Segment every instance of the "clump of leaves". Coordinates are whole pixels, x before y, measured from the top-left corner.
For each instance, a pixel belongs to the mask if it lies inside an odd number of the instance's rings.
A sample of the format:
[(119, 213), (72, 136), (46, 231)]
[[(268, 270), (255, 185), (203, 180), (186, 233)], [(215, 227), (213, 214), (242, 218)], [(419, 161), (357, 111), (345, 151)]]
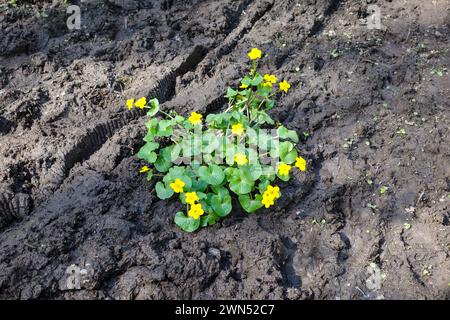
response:
[[(136, 155), (147, 164), (139, 171), (146, 174), (148, 181), (152, 179), (156, 170), (162, 178), (155, 184), (156, 195), (161, 199), (168, 199), (177, 196), (181, 202), (186, 205), (186, 212), (176, 212), (174, 222), (183, 230), (189, 232), (214, 224), (232, 212), (232, 196), (236, 197), (245, 212), (251, 213), (263, 207), (270, 208), (281, 195), (279, 187), (274, 184), (276, 180), (289, 181), (291, 170), (294, 166), (302, 171), (306, 171), (306, 160), (297, 154), (296, 145), (299, 141), (298, 133), (281, 125), (276, 126), (274, 121), (267, 112), (275, 106), (274, 98), (278, 95), (288, 92), (291, 86), (286, 80), (280, 81), (275, 75), (269, 74), (260, 75), (257, 71), (258, 62), (263, 54), (258, 48), (254, 48), (247, 54), (252, 62), (250, 71), (241, 81), (237, 88), (228, 87), (226, 94), (228, 108), (222, 113), (207, 115), (203, 122), (203, 115), (194, 111), (187, 118), (173, 111), (165, 112), (161, 110), (157, 99), (148, 100), (144, 97), (137, 100), (129, 99), (126, 104), (130, 110), (134, 107), (147, 110), (148, 119), (146, 123), (147, 133), (144, 139), (145, 143)], [(155, 117), (158, 113), (162, 118)]]

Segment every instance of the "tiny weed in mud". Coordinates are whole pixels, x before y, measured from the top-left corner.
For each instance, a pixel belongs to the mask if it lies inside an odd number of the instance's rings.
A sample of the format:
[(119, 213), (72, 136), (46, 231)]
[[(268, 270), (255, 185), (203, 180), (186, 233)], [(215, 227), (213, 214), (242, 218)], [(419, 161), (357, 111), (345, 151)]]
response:
[(335, 59), (340, 55), (337, 49), (333, 49), (330, 54), (331, 57)]
[(383, 102), (383, 106), (386, 110), (388, 107), (388, 103), (387, 102)]
[(404, 223), (403, 226), (404, 229), (407, 230), (408, 230), (412, 227), (411, 224), (407, 223)]
[(368, 178), (367, 183), (370, 187), (371, 186), (373, 185), (373, 180), (369, 179)]
[(285, 80), (280, 80), (273, 74), (261, 74), (257, 72), (258, 62), (262, 57), (262, 51), (254, 47), (248, 54), (251, 61), (251, 70), (240, 82), (237, 88), (228, 87), (225, 97), (228, 101), (228, 108), (222, 113), (208, 115), (204, 118), (202, 114), (193, 111), (186, 117), (172, 111), (164, 112), (160, 107), (158, 100), (154, 98), (148, 101), (144, 98), (126, 100), (127, 109), (139, 108), (147, 111), (148, 120), (146, 123), (147, 133), (144, 139), (145, 143), (136, 156), (147, 163), (140, 169), (140, 173), (147, 175), (147, 180), (152, 180), (155, 170), (163, 176), (155, 185), (156, 195), (161, 199), (168, 199), (177, 196), (182, 204), (186, 205), (186, 212), (176, 212), (174, 221), (183, 231), (190, 232), (212, 225), (232, 212), (232, 194), (236, 197), (245, 212), (252, 213), (263, 207), (270, 208), (281, 195), (280, 189), (276, 184), (276, 180), (289, 181), (294, 170), (306, 171), (307, 161), (297, 154), (296, 145), (299, 141), (298, 133), (274, 122), (267, 112), (276, 106), (274, 98), (289, 91), (292, 86)]
[(318, 220), (314, 218), (311, 223), (311, 224), (321, 226), (319, 227), (324, 227), (325, 223), (326, 225), (326, 220), (324, 219), (319, 220), (321, 221), (316, 221)]
[(306, 140), (309, 136), (310, 138), (310, 133), (305, 131), (304, 133), (303, 131), (303, 136)]
[(43, 11), (37, 11), (36, 13), (36, 17), (42, 19), (48, 18), (48, 15), (45, 10), (41, 10)]
[(403, 128), (401, 128), (396, 131), (397, 134), (406, 135), (406, 130)]
[(373, 210), (377, 209), (377, 206), (373, 204), (369, 203), (368, 202), (367, 207)]
[(389, 188), (385, 186), (381, 186), (379, 191), (381, 195), (385, 194), (389, 189)]
[(425, 43), (420, 43), (419, 45), (419, 49), (424, 50), (429, 46)]
[(437, 76), (441, 77), (445, 75), (448, 74), (448, 69), (444, 67), (445, 68), (432, 68), (430, 72), (433, 75), (439, 75)]

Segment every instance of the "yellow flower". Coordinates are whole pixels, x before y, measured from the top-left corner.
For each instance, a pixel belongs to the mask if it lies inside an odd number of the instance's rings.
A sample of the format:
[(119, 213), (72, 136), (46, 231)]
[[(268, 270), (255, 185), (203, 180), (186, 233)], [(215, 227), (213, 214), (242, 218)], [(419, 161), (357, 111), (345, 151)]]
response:
[(285, 176), (283, 175), (288, 175), (291, 168), (291, 166), (284, 163), (280, 163), (278, 167), (278, 172), (279, 174)]
[(283, 81), (279, 83), (280, 90), (286, 92), (290, 89), (291, 85), (285, 80), (283, 80)]
[(202, 204), (193, 204), (188, 212), (188, 216), (196, 220), (200, 218), (200, 216), (204, 214), (204, 211), (201, 205)]
[(236, 123), (238, 124), (232, 125), (232, 133), (237, 135), (240, 136), (241, 136), (244, 131), (243, 125), (240, 123)]
[(263, 193), (271, 196), (275, 199), (281, 198), (280, 197), (280, 190), (278, 186), (274, 186), (268, 185), (265, 192)]
[(191, 204), (189, 205), (194, 205), (196, 201), (200, 200), (199, 199), (196, 193), (197, 192), (188, 192), (185, 194), (186, 198), (186, 203)]
[(134, 99), (132, 98), (133, 99), (129, 99), (126, 101), (126, 105), (129, 110), (132, 110), (134, 103)]
[(181, 180), (177, 178), (173, 183), (170, 183), (170, 187), (172, 188), (175, 193), (181, 193), (183, 192), (183, 188), (185, 185), (185, 183)]
[(241, 84), (240, 87), (241, 89), (245, 89), (249, 87), (248, 86), (247, 84)]
[(262, 57), (262, 51), (257, 48), (253, 48), (248, 54), (249, 58), (252, 60), (258, 59)]
[(244, 154), (236, 154), (234, 157), (234, 161), (239, 165), (246, 165), (244, 164), (248, 163), (248, 159), (246, 155)]
[(200, 124), (202, 123), (202, 115), (195, 112), (194, 113), (193, 111), (188, 119), (193, 125)]
[(295, 166), (301, 170), (302, 171), (306, 171), (306, 161), (305, 159), (301, 157), (297, 157), (296, 160)]
[(271, 84), (275, 84), (277, 81), (278, 80), (276, 76), (275, 75), (265, 74), (263, 77), (263, 79), (267, 82)]
[(270, 206), (274, 205), (274, 198), (268, 195), (264, 194), (262, 199), (261, 202), (265, 207), (265, 208), (269, 208)]
[(262, 87), (268, 87), (272, 88), (272, 83), (268, 82), (264, 82), (263, 84), (262, 82)]
[(151, 170), (148, 166), (144, 166), (140, 169), (139, 173), (145, 173)]
[(135, 104), (136, 107), (142, 109), (147, 105), (147, 102), (146, 97), (141, 97), (143, 98), (138, 99)]

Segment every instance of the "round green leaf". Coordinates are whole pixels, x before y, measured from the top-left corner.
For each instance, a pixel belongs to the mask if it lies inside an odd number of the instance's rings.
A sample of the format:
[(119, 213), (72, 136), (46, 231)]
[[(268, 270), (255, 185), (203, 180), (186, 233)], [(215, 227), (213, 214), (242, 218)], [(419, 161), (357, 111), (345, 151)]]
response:
[(173, 124), (171, 120), (161, 120), (158, 124), (157, 130), (156, 131), (156, 135), (159, 136), (163, 137), (167, 137), (171, 136), (173, 132), (172, 125)]
[(236, 170), (234, 176), (230, 177), (229, 184), (230, 190), (239, 195), (240, 194), (247, 194), (251, 192), (254, 185), (254, 182), (246, 179), (244, 174), (239, 170)]
[(170, 198), (174, 193), (174, 191), (169, 187), (166, 188), (166, 187), (160, 180), (156, 185), (155, 187), (158, 198), (162, 199), (163, 200)]
[(150, 103), (150, 107), (147, 112), (147, 114), (150, 118), (151, 117), (157, 114), (159, 110), (159, 102), (157, 98), (156, 98), (149, 100)]
[(278, 136), (282, 139), (289, 139), (296, 143), (298, 143), (299, 139), (297, 132), (293, 130), (289, 130), (285, 127), (284, 126), (280, 126), (277, 130), (277, 132)]
[(153, 151), (156, 150), (159, 146), (159, 144), (155, 142), (147, 142), (139, 151), (137, 155), (138, 157), (139, 158), (151, 163), (155, 162), (157, 158), (157, 154)]
[(281, 160), (287, 164), (291, 164), (295, 162), (298, 155), (297, 151), (294, 149), (287, 153), (288, 154), (282, 155), (280, 156)]
[(240, 203), (242, 207), (246, 212), (250, 213), (255, 211), (261, 208), (263, 205), (260, 200), (253, 199), (249, 198), (251, 197), (247, 194), (243, 195), (240, 195), (239, 198)]
[(231, 211), (232, 207), (231, 201), (231, 197), (228, 193), (224, 195), (213, 195), (211, 198), (211, 206), (215, 214), (216, 214), (220, 217), (224, 217), (228, 215)]
[(200, 178), (209, 184), (214, 185), (212, 186), (218, 185), (222, 183), (225, 177), (225, 175), (221, 167), (217, 165), (211, 165), (207, 167), (205, 166), (201, 166), (198, 170), (198, 174)]
[(177, 212), (174, 219), (175, 224), (180, 227), (183, 231), (189, 232), (193, 232), (197, 230), (200, 227), (201, 219), (194, 219), (190, 217), (188, 217), (182, 212)]

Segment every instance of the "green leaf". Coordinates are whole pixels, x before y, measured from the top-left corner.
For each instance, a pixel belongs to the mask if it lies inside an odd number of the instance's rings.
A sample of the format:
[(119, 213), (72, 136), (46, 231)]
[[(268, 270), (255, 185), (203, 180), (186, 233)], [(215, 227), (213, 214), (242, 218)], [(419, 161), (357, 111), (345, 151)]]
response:
[(149, 131), (148, 131), (146, 135), (147, 136), (144, 136), (143, 140), (146, 142), (151, 142), (153, 141), (155, 136), (154, 133), (153, 133)]
[(167, 172), (172, 165), (172, 162), (166, 159), (160, 155), (155, 162), (154, 165), (157, 170), (162, 173)]
[(155, 187), (158, 198), (162, 199), (163, 200), (170, 198), (174, 193), (174, 192), (171, 187), (166, 187), (160, 180), (156, 185)]
[(264, 111), (263, 110), (257, 111), (255, 109), (253, 117), (257, 122), (259, 124), (267, 124), (272, 125), (275, 123), (273, 119)]
[(160, 104), (159, 106), (159, 102), (157, 98), (156, 98), (149, 100), (150, 106), (149, 110), (148, 108), (147, 116), (151, 117), (157, 114), (159, 110)]
[(265, 179), (261, 181), (258, 185), (258, 191), (259, 189), (262, 193), (263, 192), (267, 189), (267, 187), (270, 183), (270, 181)]
[(231, 196), (228, 194), (224, 194), (220, 195), (213, 195), (210, 202), (213, 210), (215, 214), (216, 214), (220, 217), (224, 217), (228, 215), (231, 211), (232, 207), (231, 200)]
[(202, 143), (201, 148), (203, 153), (205, 154), (209, 154), (216, 150), (219, 146), (220, 145), (220, 141), (217, 137), (216, 135), (211, 132), (207, 132), (202, 135)]
[(217, 165), (211, 165), (207, 167), (205, 166), (201, 166), (198, 171), (198, 174), (200, 178), (209, 184), (213, 185), (214, 186), (218, 185), (222, 183), (225, 177), (225, 175), (221, 167)]
[(172, 135), (173, 133), (172, 125), (173, 125), (172, 121), (170, 120), (162, 120), (158, 123), (158, 127), (156, 131), (156, 135), (162, 137), (168, 137)]
[(263, 78), (260, 74), (256, 74), (254, 78), (251, 80), (250, 84), (254, 86), (258, 86), (261, 82), (262, 84)]
[(294, 142), (297, 143), (299, 142), (299, 138), (297, 132), (293, 130), (289, 130), (285, 127), (284, 126), (280, 126), (277, 130), (277, 135), (278, 133), (279, 138), (284, 139), (289, 139)]
[(262, 170), (261, 165), (257, 164), (249, 164), (251, 165), (246, 165), (241, 167), (240, 169), (242, 174), (244, 175), (245, 179), (251, 181), (255, 181), (259, 179), (262, 173)]
[(242, 207), (246, 212), (250, 213), (255, 211), (261, 208), (263, 205), (260, 200), (251, 199), (251, 197), (247, 194), (243, 195), (240, 195), (239, 198), (240, 203)]
[(147, 181), (151, 181), (153, 177), (154, 173), (153, 175), (153, 171), (149, 171), (147, 174), (147, 178), (146, 176)]
[(209, 213), (211, 214), (201, 216), (200, 218), (201, 222), (200, 225), (203, 227), (205, 227), (213, 225), (217, 222), (218, 218), (214, 213)]
[(290, 176), (289, 174), (285, 175), (280, 175), (277, 171), (277, 177), (283, 181), (285, 181), (286, 182), (290, 180)]
[(287, 141), (280, 143), (279, 154), (280, 158), (283, 162), (287, 164), (291, 164), (295, 161), (297, 156), (298, 156), (297, 152), (294, 148), (294, 145), (290, 142)]
[(159, 146), (159, 144), (155, 142), (147, 142), (139, 151), (137, 155), (139, 159), (142, 159), (150, 163), (151, 163), (155, 162), (157, 158), (157, 154), (153, 151), (156, 150)]
[(234, 97), (238, 94), (238, 91), (235, 90), (230, 87), (228, 87), (227, 90), (226, 98), (227, 97), (230, 99)]
[(251, 85), (252, 81), (252, 80), (248, 75), (244, 77), (241, 81), (241, 83), (247, 85), (247, 86)]
[(194, 219), (190, 217), (188, 217), (182, 212), (177, 212), (174, 219), (175, 224), (180, 227), (183, 231), (189, 232), (193, 232), (197, 230), (200, 227), (201, 219)]
[(240, 170), (236, 170), (233, 175), (229, 180), (229, 184), (230, 190), (239, 195), (240, 194), (247, 194), (251, 192), (254, 185), (254, 182), (245, 178), (245, 176)]

